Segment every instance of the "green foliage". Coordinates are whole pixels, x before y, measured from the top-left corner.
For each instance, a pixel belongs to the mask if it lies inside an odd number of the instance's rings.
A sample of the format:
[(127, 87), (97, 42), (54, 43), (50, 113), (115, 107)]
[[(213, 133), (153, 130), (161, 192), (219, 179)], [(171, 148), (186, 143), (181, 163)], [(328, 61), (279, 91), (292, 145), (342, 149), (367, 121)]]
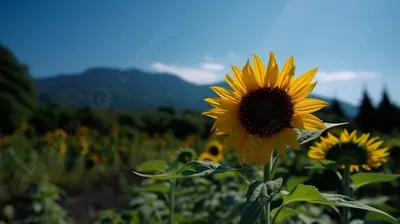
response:
[(136, 169), (137, 171), (142, 172), (157, 172), (161, 173), (166, 171), (167, 167), (167, 165), (164, 160), (150, 160), (152, 161), (147, 161), (139, 165)]
[(324, 123), (326, 127), (326, 129), (324, 130), (308, 131), (310, 130), (300, 130), (296, 129), (297, 134), (297, 138), (299, 142), (299, 144), (304, 144), (317, 138), (320, 137), (323, 132), (329, 129), (347, 124), (347, 122), (343, 122), (345, 123)]
[(395, 180), (400, 177), (400, 175), (396, 174), (392, 174), (374, 173), (357, 173), (353, 175), (352, 174), (351, 178), (354, 184), (354, 189), (356, 190), (361, 187), (369, 184), (381, 182), (391, 182)]
[(2, 119), (0, 130), (3, 134), (9, 134), (15, 129), (19, 127), (22, 123), (26, 123), (31, 116), (36, 107), (36, 93), (34, 85), (29, 76), (29, 72), (27, 67), (19, 62), (9, 50), (0, 44), (0, 87), (1, 91), (0, 98), (0, 116)]
[(285, 192), (281, 192), (281, 196), (283, 201), (279, 208), (276, 209), (274, 219), (283, 219), (282, 215), (281, 215), (279, 210), (292, 203), (301, 202), (320, 204), (331, 206), (341, 206), (372, 211), (387, 216), (392, 219), (395, 220), (392, 216), (382, 211), (345, 196), (337, 194), (321, 193), (313, 186), (305, 185), (301, 184), (296, 187), (291, 193)]
[(271, 202), (275, 195), (278, 193), (283, 181), (282, 177), (278, 179), (264, 183), (260, 181), (255, 181), (251, 183), (247, 192), (246, 201), (245, 207), (241, 215), (240, 224), (249, 224), (256, 223), (260, 215), (264, 211), (264, 207), (268, 204), (267, 203)]
[[(240, 170), (240, 168), (236, 168), (232, 168), (216, 163), (209, 161), (191, 161), (184, 165), (180, 168), (168, 173), (158, 174), (153, 175), (147, 174), (143, 174), (138, 172), (132, 171), (137, 175), (144, 177), (152, 178), (157, 179), (177, 179), (197, 177), (204, 176), (212, 175), (221, 173)], [(241, 168), (242, 169), (247, 169), (246, 168)]]

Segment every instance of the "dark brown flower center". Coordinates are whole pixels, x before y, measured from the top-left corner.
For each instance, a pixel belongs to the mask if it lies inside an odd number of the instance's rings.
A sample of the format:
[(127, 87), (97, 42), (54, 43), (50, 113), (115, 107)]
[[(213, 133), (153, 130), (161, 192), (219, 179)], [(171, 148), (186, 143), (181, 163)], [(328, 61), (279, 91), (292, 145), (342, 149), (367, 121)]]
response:
[(260, 137), (270, 137), (275, 134), (280, 132), (282, 129), (291, 127), (290, 121), (294, 113), (293, 104), (290, 97), (285, 90), (283, 90), (277, 87), (263, 87), (251, 91), (244, 96), (243, 96), (239, 106), (239, 118), (241, 123), (247, 130), (248, 134), (257, 135)]
[(352, 164), (358, 165), (362, 164), (366, 164), (368, 159), (368, 154), (364, 148), (354, 143), (350, 142), (348, 143), (338, 144), (334, 146), (327, 152), (325, 156), (327, 160), (335, 161), (339, 164), (343, 164), (347, 162), (349, 162)]
[(215, 146), (211, 146), (208, 151), (209, 151), (210, 154), (214, 156), (217, 156), (219, 153), (219, 149)]

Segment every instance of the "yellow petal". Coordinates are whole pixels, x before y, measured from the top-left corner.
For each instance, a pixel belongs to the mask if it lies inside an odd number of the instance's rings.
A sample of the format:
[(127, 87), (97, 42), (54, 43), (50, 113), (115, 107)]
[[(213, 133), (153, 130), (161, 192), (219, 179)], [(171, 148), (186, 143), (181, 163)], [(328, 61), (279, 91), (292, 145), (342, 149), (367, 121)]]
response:
[(285, 63), (282, 69), (281, 74), (281, 75), (284, 74), (290, 73), (290, 72), (294, 66), (294, 58), (292, 55)]
[(243, 75), (241, 69), (235, 66), (231, 66), (235, 81), (239, 82), (242, 87), (243, 87), (245, 91), (246, 90), (246, 86), (243, 80)]
[(225, 89), (225, 88), (217, 86), (213, 86), (209, 88), (212, 89), (216, 94), (222, 98), (227, 99), (228, 99), (235, 102), (239, 102), (237, 94), (234, 93)]
[(275, 56), (273, 52), (271, 52), (267, 70), (267, 73), (265, 77), (265, 84), (271, 87), (272, 87), (276, 86), (278, 79), (279, 70), (278, 65), (276, 62), (276, 60)]
[(225, 79), (228, 84), (233, 90), (241, 95), (244, 95), (245, 94), (245, 90), (243, 85), (239, 82), (236, 82), (233, 80), (231, 78), (228, 74), (226, 74)]
[(318, 69), (316, 68), (313, 69), (305, 73), (295, 80), (289, 88), (288, 93), (291, 94), (297, 91), (302, 88), (303, 88), (307, 85), (310, 84), (316, 73)]
[(205, 98), (204, 101), (208, 103), (212, 106), (215, 107), (219, 107), (221, 105), (219, 99), (217, 98)]
[(326, 129), (326, 127), (322, 121), (317, 117), (311, 114), (302, 114), (300, 115), (294, 115), (291, 120), (291, 122), (292, 126), (299, 129), (308, 130), (322, 130)]
[(257, 55), (253, 54), (254, 73), (254, 74), (256, 78), (257, 82), (257, 83), (260, 87), (263, 86), (264, 86), (264, 78), (266, 75), (266, 69), (262, 61)]
[(286, 62), (283, 67), (281, 72), (278, 77), (277, 82), (277, 86), (283, 89), (287, 89), (291, 84), (293, 82), (294, 76), (295, 71), (294, 58), (292, 55)]
[(202, 115), (205, 115), (216, 119), (221, 116), (225, 114), (226, 112), (226, 111), (219, 108), (214, 108), (212, 109), (211, 109), (202, 113)]
[(300, 148), (300, 147), (299, 143), (297, 139), (297, 135), (295, 131), (292, 129), (290, 129), (288, 128), (284, 130), (285, 134), (285, 141), (287, 145), (293, 149), (299, 150)]
[(312, 91), (315, 87), (317, 83), (318, 82), (314, 82), (314, 83), (309, 84), (305, 86), (304, 87), (299, 89), (291, 94), (292, 98), (292, 102), (295, 103), (303, 100), (307, 98), (308, 96)]
[(258, 81), (256, 81), (256, 78), (258, 77), (254, 77), (254, 73), (250, 65), (250, 63), (248, 59), (243, 69), (242, 70), (243, 77), (242, 78), (243, 82), (246, 87), (246, 88), (248, 91), (254, 89), (256, 89), (258, 86)]
[(318, 99), (308, 98), (298, 102), (294, 105), (294, 110), (295, 114), (299, 114), (312, 113), (317, 111), (327, 106), (329, 104), (326, 102)]

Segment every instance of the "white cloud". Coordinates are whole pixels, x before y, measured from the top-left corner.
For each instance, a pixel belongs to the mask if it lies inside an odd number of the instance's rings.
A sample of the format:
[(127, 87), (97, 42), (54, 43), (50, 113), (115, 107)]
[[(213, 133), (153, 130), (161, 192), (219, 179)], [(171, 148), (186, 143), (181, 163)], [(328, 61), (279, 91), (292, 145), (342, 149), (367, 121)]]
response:
[(372, 72), (366, 72), (360, 71), (362, 72), (348, 71), (342, 71), (338, 72), (318, 72), (316, 76), (316, 79), (320, 81), (332, 82), (333, 81), (347, 81), (357, 79), (371, 79), (375, 78), (379, 76), (379, 74)]
[[(221, 68), (218, 64), (210, 63), (203, 63), (200, 68), (186, 67), (181, 67), (173, 65), (164, 64), (159, 62), (156, 62), (151, 65), (156, 71), (161, 72), (170, 73), (175, 75), (181, 78), (186, 81), (193, 83), (200, 84), (210, 84), (220, 80), (221, 74), (220, 72), (216, 73), (217, 69), (219, 72)], [(205, 67), (209, 69), (209, 70), (204, 69), (202, 65), (206, 65)], [(222, 68), (223, 70), (223, 65)]]
[(220, 71), (224, 70), (224, 66), (221, 64), (210, 62), (206, 62), (208, 63), (202, 63), (200, 66), (201, 69), (211, 71)]

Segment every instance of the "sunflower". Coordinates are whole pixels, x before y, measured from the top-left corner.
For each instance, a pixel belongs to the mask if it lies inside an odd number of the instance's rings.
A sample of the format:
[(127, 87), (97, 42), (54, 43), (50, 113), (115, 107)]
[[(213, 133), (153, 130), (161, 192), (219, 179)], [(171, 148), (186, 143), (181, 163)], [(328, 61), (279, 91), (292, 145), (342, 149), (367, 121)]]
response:
[(199, 160), (208, 161), (210, 161), (218, 163), (220, 160), (221, 159), (207, 152), (203, 152), (201, 155), (200, 153)]
[(54, 133), (55, 137), (60, 139), (64, 140), (66, 139), (68, 135), (65, 130), (61, 129), (58, 129), (54, 131)]
[(67, 146), (65, 142), (61, 142), (59, 146), (59, 153), (64, 156), (66, 154), (67, 150)]
[(86, 155), (88, 153), (89, 149), (88, 143), (86, 137), (84, 136), (80, 136), (79, 140), (80, 142), (80, 151), (81, 155)]
[(308, 153), (309, 157), (316, 160), (329, 160), (334, 161), (343, 168), (344, 167), (343, 163), (348, 162), (350, 163), (350, 172), (358, 172), (361, 166), (365, 170), (369, 171), (373, 168), (376, 168), (387, 162), (387, 156), (389, 155), (388, 148), (380, 148), (383, 143), (378, 137), (370, 138), (370, 134), (363, 134), (357, 138), (357, 134), (355, 130), (349, 134), (347, 130), (345, 130), (340, 134), (340, 138), (335, 136), (330, 133), (328, 133), (327, 137), (320, 137), (320, 141), (316, 143), (316, 145), (311, 147)]
[(214, 107), (203, 114), (216, 120), (212, 128), (216, 135), (228, 135), (227, 146), (235, 146), (241, 164), (255, 164), (263, 165), (268, 162), (273, 149), (284, 155), (287, 145), (295, 149), (299, 149), (299, 145), (294, 128), (305, 130), (318, 130), (325, 129), (324, 123), (317, 117), (311, 114), (328, 105), (325, 101), (307, 98), (316, 85), (312, 80), (318, 69), (313, 69), (294, 80), (295, 65), (293, 56), (288, 59), (280, 72), (274, 55), (271, 51), (267, 69), (258, 56), (253, 55), (254, 64), (252, 68), (248, 60), (242, 71), (237, 66), (232, 66), (233, 78), (226, 74), (226, 81), (233, 90), (229, 90), (216, 86), (210, 88), (218, 94), (219, 98), (206, 98), (205, 101)]
[(215, 157), (217, 157), (219, 161), (222, 160), (223, 154), (223, 144), (222, 144), (218, 141), (217, 140), (213, 140), (213, 141), (208, 142), (205, 148), (205, 152), (206, 152), (214, 156)]
[(96, 155), (94, 155), (90, 157), (85, 163), (85, 165), (86, 169), (90, 169), (96, 167), (99, 163), (100, 160), (98, 156)]
[(196, 156), (196, 155), (195, 151), (191, 148), (180, 148), (176, 153), (176, 160), (180, 163), (185, 164), (193, 160)]

